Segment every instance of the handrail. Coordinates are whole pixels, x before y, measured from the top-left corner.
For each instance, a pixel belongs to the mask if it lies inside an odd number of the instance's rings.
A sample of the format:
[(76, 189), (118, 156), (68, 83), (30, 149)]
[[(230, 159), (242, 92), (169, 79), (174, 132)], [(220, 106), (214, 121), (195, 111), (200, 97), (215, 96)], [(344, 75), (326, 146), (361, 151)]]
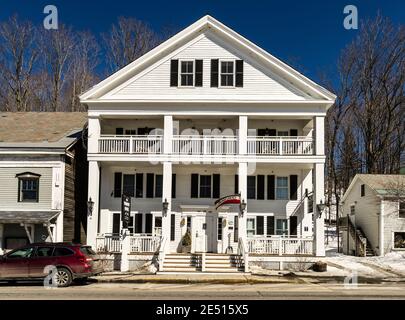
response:
[(248, 272), (249, 268), (249, 251), (247, 247), (247, 244), (245, 245), (242, 237), (240, 237), (238, 243), (238, 254), (242, 256), (244, 263), (244, 272)]
[(349, 216), (347, 216), (348, 226), (348, 231), (352, 237), (355, 241), (356, 247), (356, 254), (358, 249), (360, 252), (360, 256), (364, 256), (365, 257), (367, 253), (367, 239), (364, 234), (362, 230), (360, 228), (356, 228)]
[(159, 250), (158, 261), (158, 269), (159, 271), (163, 271), (163, 267), (165, 256), (165, 249), (167, 241), (167, 239), (166, 237), (162, 237), (160, 246)]

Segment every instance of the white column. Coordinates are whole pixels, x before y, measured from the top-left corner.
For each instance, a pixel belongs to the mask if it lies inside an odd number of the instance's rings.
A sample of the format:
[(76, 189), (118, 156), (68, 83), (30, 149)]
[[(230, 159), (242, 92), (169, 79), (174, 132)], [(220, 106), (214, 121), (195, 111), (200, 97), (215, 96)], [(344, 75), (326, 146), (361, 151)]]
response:
[(239, 116), (239, 154), (243, 155), (247, 154), (247, 142), (248, 124), (248, 117), (246, 116)]
[(95, 117), (89, 117), (88, 120), (88, 153), (98, 153), (98, 139), (100, 136), (101, 129), (100, 125), (100, 121), (99, 118)]
[(384, 256), (384, 202), (382, 198), (380, 204), (380, 205), (379, 224), (378, 222), (379, 228), (378, 227), (379, 234), (379, 256)]
[(5, 224), (0, 224), (0, 255), (2, 255), (4, 251), (3, 252), (4, 247), (2, 246), (4, 246), (3, 241), (4, 225)]
[(168, 252), (170, 245), (170, 219), (172, 204), (172, 166), (172, 162), (163, 162), (163, 182), (162, 199), (163, 203), (166, 200), (169, 204), (166, 216), (162, 216), (162, 237), (166, 239), (166, 246), (165, 251)]
[(316, 256), (325, 256), (324, 237), (324, 224), (325, 212), (322, 212), (321, 216), (317, 209), (317, 205), (321, 202), (325, 203), (324, 194), (324, 163), (318, 163), (314, 165), (313, 173), (314, 177), (313, 204), (314, 211), (313, 215), (314, 223), (314, 252)]
[(171, 154), (172, 150), (172, 146), (173, 126), (173, 117), (170, 115), (165, 115), (164, 118), (164, 135), (163, 150), (165, 154)]
[[(241, 196), (241, 201), (243, 201), (244, 200), (247, 204), (247, 163), (242, 161), (239, 165), (238, 175), (239, 181), (238, 185), (239, 187), (239, 192)], [(244, 242), (246, 246), (247, 240), (247, 236), (246, 223), (247, 219), (248, 205), (246, 205), (246, 208), (243, 217), (239, 217), (238, 221), (239, 225), (239, 237), (243, 237)]]
[(130, 244), (130, 240), (129, 231), (127, 230), (125, 230), (125, 234), (123, 234), (122, 246), (121, 259), (121, 264), (120, 268), (121, 272), (125, 272), (129, 271), (130, 267), (129, 264)]
[(87, 244), (95, 248), (96, 242), (98, 223), (99, 199), (99, 186), (100, 178), (99, 163), (96, 161), (89, 161), (89, 170), (88, 175), (89, 173), (88, 190), (88, 201), (91, 197), (91, 199), (94, 203), (93, 209), (91, 214), (88, 214), (87, 223)]
[(315, 149), (315, 154), (318, 155), (323, 155), (325, 154), (324, 149), (324, 141), (325, 137), (324, 128), (324, 117), (322, 116), (318, 116), (313, 118), (314, 124), (314, 129)]
[[(54, 242), (62, 242), (64, 241), (63, 236), (63, 231), (64, 215), (63, 211), (61, 211), (58, 216), (56, 220), (56, 238), (54, 238)], [(70, 241), (73, 239), (66, 239), (66, 241)]]

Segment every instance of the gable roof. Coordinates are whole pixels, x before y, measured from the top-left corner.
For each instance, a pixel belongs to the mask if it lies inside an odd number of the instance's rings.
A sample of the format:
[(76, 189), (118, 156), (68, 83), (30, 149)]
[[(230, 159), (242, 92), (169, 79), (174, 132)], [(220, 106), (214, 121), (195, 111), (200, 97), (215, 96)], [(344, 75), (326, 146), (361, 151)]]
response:
[(145, 65), (149, 65), (157, 61), (176, 48), (189, 41), (208, 29), (216, 33), (224, 38), (228, 41), (248, 51), (254, 58), (270, 68), (273, 71), (287, 79), (303, 90), (309, 91), (314, 95), (318, 96), (321, 101), (333, 103), (336, 97), (335, 95), (306, 77), (297, 71), (248, 40), (209, 15), (206, 15), (191, 25), (164, 42), (150, 51), (102, 81), (81, 95), (80, 99), (82, 103), (93, 102), (101, 96), (121, 84), (128, 80), (145, 68)]
[(360, 180), (375, 192), (378, 196), (387, 196), (398, 195), (398, 190), (394, 189), (404, 189), (403, 191), (401, 190), (399, 194), (405, 194), (405, 175), (398, 175), (390, 174), (392, 175), (384, 174), (356, 174), (341, 200), (344, 201), (350, 193), (357, 181)]
[(87, 120), (87, 113), (83, 112), (0, 112), (0, 150), (15, 148), (52, 148), (65, 149), (78, 139), (83, 128)]

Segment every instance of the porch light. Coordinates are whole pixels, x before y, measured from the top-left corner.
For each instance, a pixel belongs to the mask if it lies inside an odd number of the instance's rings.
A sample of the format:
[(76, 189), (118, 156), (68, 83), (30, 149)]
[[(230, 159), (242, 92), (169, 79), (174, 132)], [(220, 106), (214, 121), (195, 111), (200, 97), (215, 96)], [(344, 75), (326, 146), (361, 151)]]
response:
[(162, 209), (163, 216), (167, 216), (167, 215), (169, 204), (167, 201), (167, 198), (164, 199), (166, 200), (162, 203), (163, 211)]
[(240, 212), (241, 216), (243, 216), (244, 212), (246, 209), (246, 203), (244, 199), (240, 202)]
[(319, 215), (320, 216), (321, 216), (324, 209), (325, 209), (325, 205), (321, 199), (319, 204), (317, 204), (317, 208)]
[(93, 202), (91, 197), (90, 197), (87, 203), (88, 213), (89, 216), (91, 216), (93, 211), (94, 205), (94, 200)]

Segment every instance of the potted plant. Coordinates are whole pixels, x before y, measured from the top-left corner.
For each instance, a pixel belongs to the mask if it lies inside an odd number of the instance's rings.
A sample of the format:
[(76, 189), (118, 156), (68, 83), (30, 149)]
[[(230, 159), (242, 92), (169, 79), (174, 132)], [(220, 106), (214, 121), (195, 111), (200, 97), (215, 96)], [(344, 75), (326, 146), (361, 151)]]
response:
[(187, 231), (184, 235), (181, 242), (182, 247), (182, 251), (183, 253), (187, 253), (191, 252), (191, 234), (189, 230), (187, 230)]

